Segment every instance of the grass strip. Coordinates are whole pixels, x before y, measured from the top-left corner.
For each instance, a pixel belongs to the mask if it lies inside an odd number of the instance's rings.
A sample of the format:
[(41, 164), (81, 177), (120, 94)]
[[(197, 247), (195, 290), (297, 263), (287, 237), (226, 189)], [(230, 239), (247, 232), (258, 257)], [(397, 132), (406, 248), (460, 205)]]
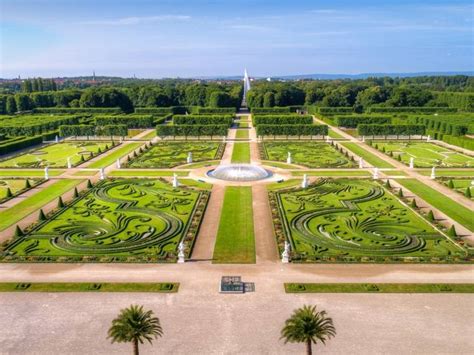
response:
[(296, 186), (300, 186), (302, 181), (301, 179), (291, 179), (281, 182), (279, 182), (271, 183), (267, 185), (267, 190), (272, 191), (274, 191), (282, 189)]
[(232, 163), (250, 163), (250, 145), (247, 143), (234, 143), (232, 155), (231, 160)]
[(100, 168), (109, 166), (114, 163), (118, 159), (131, 152), (144, 144), (142, 143), (132, 143), (128, 144), (125, 144), (117, 149), (111, 153), (96, 161), (87, 166), (87, 168)]
[[(474, 170), (464, 169), (466, 170), (458, 170), (440, 169), (436, 169), (436, 176), (455, 177), (474, 177)], [(426, 169), (428, 170), (417, 170), (417, 171), (420, 175), (429, 176), (431, 175), (431, 169)]]
[(335, 131), (331, 129), (330, 128), (328, 134), (330, 138), (340, 139), (344, 139), (346, 138)]
[(366, 170), (353, 170), (349, 171), (331, 170), (332, 171), (326, 170), (310, 170), (300, 171), (291, 171), (292, 176), (303, 176), (305, 173), (309, 176), (314, 176), (329, 177), (333, 176), (340, 177), (368, 177), (372, 175)]
[[(42, 169), (30, 170), (32, 169), (3, 169), (5, 170), (0, 170), (0, 176), (5, 177), (44, 177), (44, 170)], [(63, 171), (65, 170), (59, 170), (49, 169), (49, 176), (58, 176), (65, 172)]]
[(455, 202), (448, 197), (434, 189), (415, 179), (396, 179), (397, 182), (408, 189), (413, 193), (417, 195), (428, 203), (467, 228), (471, 231), (474, 231), (474, 213), (469, 209)]
[(204, 190), (211, 190), (213, 186), (212, 184), (201, 181), (193, 180), (195, 179), (185, 178), (181, 178), (183, 179), (179, 179), (179, 183), (185, 186), (193, 187)]
[(223, 206), (213, 256), (213, 263), (255, 263), (255, 247), (253, 218), (252, 199), (252, 191), (251, 187), (226, 187)]
[(285, 169), (299, 169), (300, 167), (296, 165), (279, 162), (265, 160), (261, 162), (263, 163), (262, 164), (269, 166)]
[(341, 143), (343, 146), (350, 150), (355, 154), (362, 158), (367, 162), (375, 167), (382, 168), (394, 168), (391, 164), (384, 160), (374, 155), (368, 151), (358, 144), (356, 143), (352, 143), (348, 142), (346, 143)]
[(464, 283), (460, 284), (455, 284), (451, 283), (447, 284), (417, 283), (285, 283), (284, 285), (286, 293), (474, 293), (474, 284), (468, 284)]
[(118, 177), (131, 177), (135, 176), (142, 177), (142, 176), (147, 177), (152, 177), (173, 176), (173, 174), (177, 174), (179, 176), (188, 176), (190, 171), (186, 171), (180, 170), (181, 171), (168, 170), (143, 170), (123, 169), (118, 170), (110, 171), (109, 176)]
[(0, 292), (143, 292), (166, 293), (177, 293), (179, 288), (179, 283), (83, 283), (33, 283), (23, 282), (19, 283), (13, 282), (0, 283)]
[(85, 180), (79, 179), (62, 179), (36, 193), (15, 205), (7, 209), (0, 212), (0, 231), (2, 231), (11, 225), (27, 216), (51, 201), (62, 195)]
[(244, 129), (238, 129), (236, 132), (236, 139), (249, 139), (249, 131)]

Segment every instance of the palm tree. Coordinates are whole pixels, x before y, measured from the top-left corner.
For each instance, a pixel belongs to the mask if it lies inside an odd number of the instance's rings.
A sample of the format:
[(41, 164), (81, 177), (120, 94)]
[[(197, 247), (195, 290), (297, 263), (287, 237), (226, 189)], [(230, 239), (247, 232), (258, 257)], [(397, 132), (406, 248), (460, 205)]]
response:
[(153, 311), (144, 311), (142, 306), (132, 305), (129, 307), (121, 310), (117, 318), (112, 321), (112, 325), (108, 332), (108, 338), (112, 338), (111, 342), (133, 342), (133, 354), (138, 355), (139, 353), (138, 343), (143, 344), (145, 339), (152, 344), (152, 340), (162, 336), (163, 332), (159, 319), (153, 316)]
[(303, 307), (295, 310), (290, 318), (285, 321), (285, 325), (281, 332), (281, 339), (285, 338), (285, 344), (289, 342), (294, 343), (306, 343), (307, 355), (312, 355), (312, 343), (316, 344), (319, 341), (324, 344), (330, 338), (336, 335), (336, 331), (331, 318), (326, 316), (326, 311), (317, 311), (316, 306), (304, 305)]

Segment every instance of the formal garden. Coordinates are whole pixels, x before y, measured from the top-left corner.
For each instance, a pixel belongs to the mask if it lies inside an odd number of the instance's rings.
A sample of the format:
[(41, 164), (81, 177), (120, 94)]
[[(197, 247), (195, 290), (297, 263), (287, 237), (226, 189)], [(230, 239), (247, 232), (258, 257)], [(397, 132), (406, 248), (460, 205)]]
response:
[(470, 199), (474, 199), (474, 178), (452, 178), (447, 177), (437, 179), (446, 186), (456, 191), (461, 194)]
[(291, 163), (313, 168), (355, 168), (357, 165), (354, 161), (331, 144), (323, 142), (290, 142), (264, 142), (259, 145), (260, 156), (262, 160), (268, 160), (280, 162), (288, 162), (288, 153), (291, 153)]
[(34, 178), (0, 178), (0, 204), (16, 196), (21, 194), (38, 185), (45, 180)]
[(472, 255), (461, 243), (457, 243), (453, 237), (443, 234), (391, 193), (379, 182), (366, 180), (343, 178), (339, 179), (321, 179), (306, 189), (292, 189), (270, 192), (270, 199), (276, 236), (281, 251), (285, 240), (290, 241), (293, 262), (472, 262)]
[(420, 168), (436, 167), (459, 168), (474, 167), (474, 157), (469, 156), (452, 150), (433, 143), (425, 142), (399, 142), (391, 141), (389, 142), (373, 142), (372, 146), (378, 149), (388, 155), (404, 163), (404, 164), (409, 165), (411, 157), (414, 159), (414, 166)]
[(162, 142), (148, 145), (143, 148), (141, 153), (132, 155), (125, 164), (125, 167), (134, 168), (170, 168), (189, 163), (188, 159), (191, 153), (192, 162), (199, 162), (211, 160), (216, 160), (221, 158), (225, 148), (225, 143), (209, 142)]
[(196, 234), (199, 228), (202, 216), (207, 203), (208, 192), (194, 190), (187, 188), (173, 188), (163, 180), (147, 179), (114, 179), (101, 182), (80, 194), (70, 203), (58, 202), (58, 208), (47, 215), (40, 212), (37, 223), (23, 231), (17, 229), (15, 237), (2, 245), (2, 261), (7, 262), (176, 262), (178, 244), (184, 240), (187, 256), (191, 252)]
[(0, 162), (0, 168), (42, 168), (47, 166), (53, 168), (63, 168), (68, 167), (68, 158), (72, 167), (76, 166), (93, 158), (112, 148), (117, 144), (110, 141), (67, 141), (69, 142), (55, 143), (30, 150), (26, 152), (16, 156), (6, 158)]

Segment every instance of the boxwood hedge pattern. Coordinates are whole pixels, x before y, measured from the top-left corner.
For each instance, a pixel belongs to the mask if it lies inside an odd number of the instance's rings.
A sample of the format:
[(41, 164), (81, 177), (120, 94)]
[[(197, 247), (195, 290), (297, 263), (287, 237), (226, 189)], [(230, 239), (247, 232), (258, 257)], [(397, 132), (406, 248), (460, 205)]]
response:
[(123, 166), (130, 168), (169, 168), (185, 164), (187, 163), (187, 157), (190, 151), (192, 154), (193, 162), (221, 159), (225, 148), (225, 143), (201, 142), (162, 142), (151, 145), (147, 145), (141, 154), (131, 157), (129, 161)]
[(260, 144), (259, 143), (260, 154), (262, 159), (283, 162), (287, 161), (288, 152), (291, 152), (292, 158), (292, 163), (305, 166), (312, 168), (351, 168), (357, 165), (349, 158), (340, 152), (330, 144), (322, 142), (265, 142)]
[(2, 260), (9, 262), (151, 262), (175, 261), (179, 241), (185, 240), (189, 256), (208, 199), (208, 192), (181, 188), (175, 189), (162, 180), (132, 179), (116, 179), (102, 182), (80, 196), (70, 204), (56, 212), (45, 221), (41, 221), (22, 236), (16, 237), (3, 246)]
[(409, 208), (403, 204), (376, 182), (365, 180), (323, 179), (306, 189), (286, 190), (270, 194), (275, 231), (280, 249), (282, 251), (284, 241), (288, 240), (292, 245), (292, 261), (325, 262), (473, 262), (472, 254), (466, 249), (440, 233)]

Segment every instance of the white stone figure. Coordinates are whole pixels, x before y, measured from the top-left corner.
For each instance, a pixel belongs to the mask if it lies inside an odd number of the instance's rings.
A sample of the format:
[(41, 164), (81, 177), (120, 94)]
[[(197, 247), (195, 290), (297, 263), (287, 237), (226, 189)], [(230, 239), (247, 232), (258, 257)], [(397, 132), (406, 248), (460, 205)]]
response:
[(49, 180), (49, 168), (47, 165), (44, 169), (44, 176), (45, 180)]
[(178, 263), (184, 263), (185, 261), (185, 254), (184, 252), (185, 248), (184, 243), (185, 242), (181, 241), (178, 246)]
[(282, 263), (289, 263), (290, 259), (290, 244), (286, 241), (285, 240), (285, 245), (284, 250), (281, 255), (282, 261)]
[(471, 186), (474, 186), (474, 180), (471, 181)]
[(226, 136), (223, 136), (223, 143), (226, 143)]
[(67, 159), (67, 168), (70, 169), (72, 168), (72, 164), (71, 159), (69, 156)]
[(120, 143), (123, 143), (123, 137), (120, 137)]
[(187, 162), (188, 164), (193, 162), (193, 157), (192, 152), (189, 152), (187, 158)]
[(55, 138), (55, 142), (58, 143), (59, 142), (59, 138), (56, 134)]
[(116, 162), (116, 167), (117, 169), (121, 169), (121, 164), (120, 159), (117, 159)]
[(431, 140), (431, 136), (429, 134), (426, 139), (427, 143), (428, 142)]
[(373, 179), (376, 180), (379, 178), (379, 170), (376, 166), (373, 171)]
[(359, 161), (359, 167), (361, 170), (364, 166), (364, 161), (360, 156)]
[(328, 136), (326, 136), (326, 143), (331, 143), (331, 138)]
[(176, 173), (173, 174), (172, 186), (175, 188), (179, 187), (178, 177)]
[(292, 159), (291, 152), (288, 152), (287, 155), (287, 164), (292, 164)]
[(365, 136), (362, 136), (362, 142), (366, 143), (365, 142)]
[(433, 165), (431, 172), (430, 178), (432, 179), (436, 179), (436, 170), (434, 166)]
[(301, 183), (302, 188), (307, 188), (309, 184), (308, 177), (307, 179), (307, 174), (304, 174), (303, 176), (302, 185)]
[(410, 157), (409, 168), (412, 169), (414, 168), (414, 158), (412, 157)]
[(100, 169), (100, 180), (104, 180), (105, 178), (105, 172), (103, 167), (101, 168)]

